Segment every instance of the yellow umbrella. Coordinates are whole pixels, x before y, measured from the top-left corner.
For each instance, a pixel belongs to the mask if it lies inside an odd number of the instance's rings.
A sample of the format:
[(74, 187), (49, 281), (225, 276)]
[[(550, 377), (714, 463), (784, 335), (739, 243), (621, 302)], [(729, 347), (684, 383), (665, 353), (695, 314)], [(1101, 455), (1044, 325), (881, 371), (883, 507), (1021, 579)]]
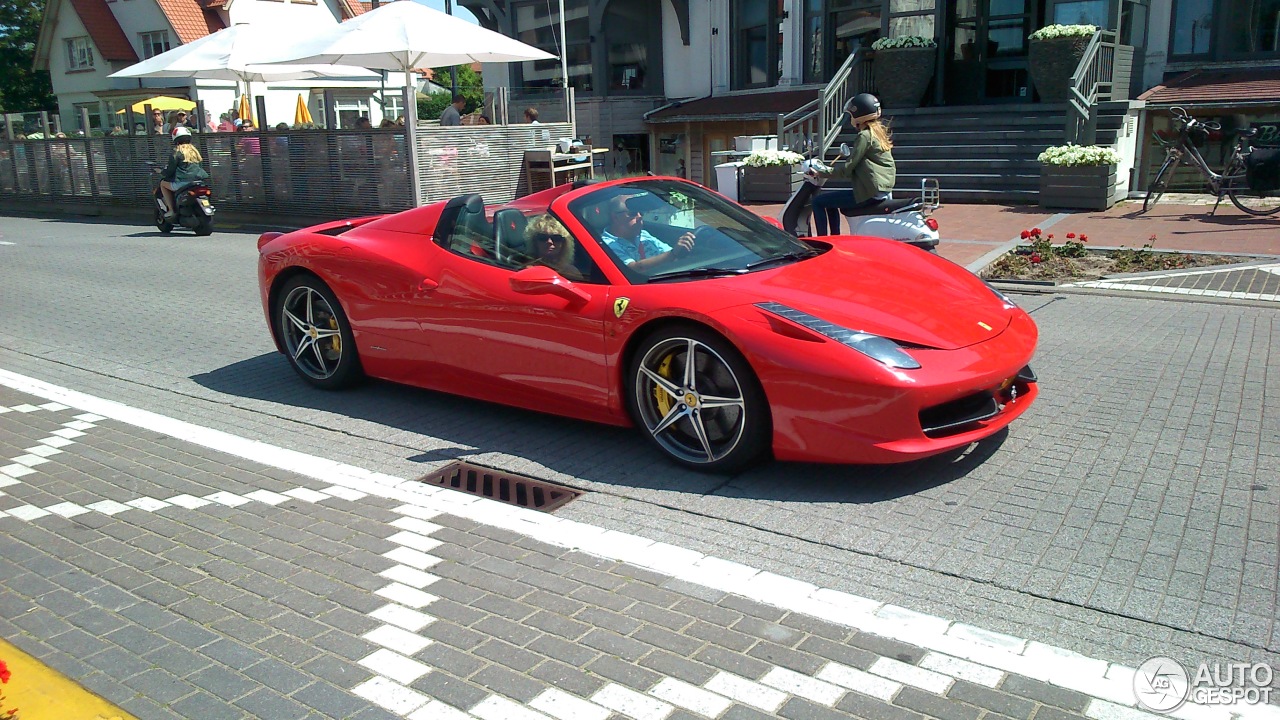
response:
[(238, 113), (239, 113), (239, 118), (244, 121), (253, 121), (250, 98), (248, 94), (245, 94), (240, 97)]
[[(168, 96), (158, 96), (138, 102), (132, 105), (133, 112), (140, 113), (145, 111), (146, 106), (150, 105), (153, 110), (157, 109), (162, 111), (179, 110), (190, 111), (196, 107), (196, 102), (187, 99)], [(121, 114), (125, 113), (125, 109), (120, 109), (116, 114)]]
[(308, 108), (304, 101), (301, 93), (299, 93), (297, 100), (295, 111), (295, 118), (294, 123), (298, 125), (307, 124), (312, 124), (313, 120)]

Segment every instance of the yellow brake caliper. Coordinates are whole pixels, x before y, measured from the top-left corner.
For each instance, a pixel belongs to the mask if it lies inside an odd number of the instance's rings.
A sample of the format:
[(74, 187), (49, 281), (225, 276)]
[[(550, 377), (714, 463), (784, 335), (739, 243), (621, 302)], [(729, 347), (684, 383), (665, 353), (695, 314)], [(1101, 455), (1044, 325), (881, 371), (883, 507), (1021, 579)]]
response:
[[(654, 399), (657, 405), (660, 415), (664, 418), (670, 412), (675, 400), (669, 393), (660, 386), (655, 384), (653, 391)], [(670, 381), (672, 371), (671, 367), (674, 357), (674, 353), (667, 355), (658, 366), (657, 373)]]
[[(341, 355), (341, 338), (340, 333), (332, 336), (332, 350), (340, 357)], [(335, 317), (331, 316), (329, 322), (330, 329), (338, 330), (338, 325)]]

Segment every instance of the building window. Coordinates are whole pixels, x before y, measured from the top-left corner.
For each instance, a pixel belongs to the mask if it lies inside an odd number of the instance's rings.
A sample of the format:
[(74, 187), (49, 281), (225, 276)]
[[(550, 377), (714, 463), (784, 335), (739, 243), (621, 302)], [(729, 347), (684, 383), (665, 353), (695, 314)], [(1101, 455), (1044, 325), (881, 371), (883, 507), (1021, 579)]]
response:
[(338, 129), (349, 129), (354, 128), (359, 117), (369, 117), (370, 104), (368, 97), (336, 97), (335, 106), (338, 118)]
[(784, 0), (734, 0), (731, 18), (732, 31), (731, 40), (731, 55), (733, 59), (731, 82), (734, 89), (775, 86), (781, 74), (782, 36), (779, 19), (782, 13)]
[(1175, 0), (1172, 13), (1171, 56), (1205, 55), (1209, 54), (1214, 16), (1214, 0)]
[[(593, 91), (592, 74), (592, 56), (589, 20), (589, 5), (587, 0), (567, 0), (564, 2), (566, 34), (564, 53), (568, 67), (568, 83), (578, 91), (589, 92)], [(519, 3), (513, 7), (514, 25), (517, 39), (557, 56), (561, 55), (558, 7), (554, 4), (542, 2)], [(551, 59), (521, 63), (518, 67), (517, 85), (524, 91), (562, 87), (560, 59)]]
[(1063, 24), (1089, 24), (1108, 29), (1112, 25), (1108, 20), (1108, 0), (1075, 0), (1071, 2), (1058, 2), (1054, 8), (1054, 23)]
[(1256, 56), (1263, 53), (1275, 55), (1280, 49), (1280, 0), (1245, 0), (1234, 6), (1231, 12), (1226, 13), (1223, 42), (1225, 54), (1231, 56)]
[(935, 22), (935, 0), (890, 0), (890, 15), (888, 37), (917, 36), (936, 39)]
[(144, 59), (153, 57), (171, 49), (167, 30), (156, 31), (140, 33), (142, 55)]
[(388, 92), (383, 98), (382, 111), (384, 119), (396, 120), (404, 115), (404, 100), (403, 95), (392, 92)]
[(661, 17), (661, 6), (654, 0), (611, 0), (604, 17), (603, 26), (606, 37), (606, 54), (608, 69), (608, 94), (625, 94), (639, 92), (647, 94), (660, 94), (662, 90), (660, 66), (661, 44), (660, 24), (651, 22), (650, 18)]
[(76, 70), (92, 68), (94, 63), (92, 49), (89, 38), (86, 36), (66, 39), (66, 43), (68, 55), (68, 70)]

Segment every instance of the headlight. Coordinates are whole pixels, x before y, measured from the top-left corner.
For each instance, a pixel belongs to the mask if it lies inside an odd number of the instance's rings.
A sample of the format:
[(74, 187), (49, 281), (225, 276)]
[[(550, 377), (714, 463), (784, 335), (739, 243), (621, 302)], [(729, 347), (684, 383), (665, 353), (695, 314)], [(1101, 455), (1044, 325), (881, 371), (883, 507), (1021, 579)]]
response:
[(810, 330), (853, 349), (891, 368), (906, 369), (919, 369), (921, 365), (892, 340), (876, 335), (846, 328), (776, 302), (756, 303), (756, 307), (796, 323)]

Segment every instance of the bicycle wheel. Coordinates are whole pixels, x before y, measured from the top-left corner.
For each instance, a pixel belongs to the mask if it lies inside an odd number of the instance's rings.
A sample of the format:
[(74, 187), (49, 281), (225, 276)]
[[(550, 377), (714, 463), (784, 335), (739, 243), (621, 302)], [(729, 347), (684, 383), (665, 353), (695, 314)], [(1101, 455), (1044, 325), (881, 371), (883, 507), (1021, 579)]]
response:
[(1144, 201), (1142, 212), (1145, 213), (1157, 203), (1166, 190), (1179, 162), (1177, 158), (1168, 155), (1156, 176), (1149, 186)]
[(1243, 161), (1237, 158), (1223, 175), (1227, 177), (1225, 190), (1231, 202), (1238, 208), (1245, 213), (1257, 216), (1268, 216), (1280, 212), (1280, 193), (1274, 192), (1258, 192), (1247, 187), (1247, 181), (1244, 176), (1245, 169)]

